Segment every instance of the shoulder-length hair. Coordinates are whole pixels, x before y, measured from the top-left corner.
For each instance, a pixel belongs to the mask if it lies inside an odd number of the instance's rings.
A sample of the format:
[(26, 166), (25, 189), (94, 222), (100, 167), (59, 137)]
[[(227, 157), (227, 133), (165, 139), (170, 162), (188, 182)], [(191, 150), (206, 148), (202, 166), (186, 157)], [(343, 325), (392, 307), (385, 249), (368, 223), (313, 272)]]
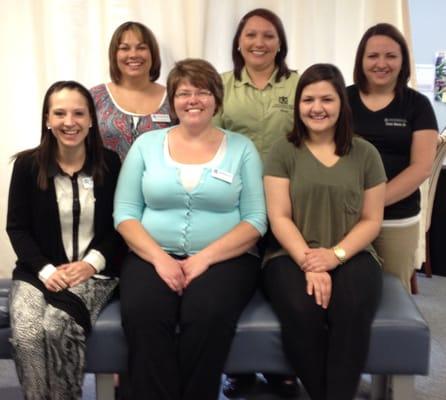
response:
[(86, 159), (91, 167), (92, 175), (95, 183), (102, 184), (106, 168), (104, 158), (103, 145), (99, 130), (94, 101), (89, 91), (84, 86), (77, 82), (69, 80), (70, 81), (58, 81), (52, 84), (48, 89), (44, 97), (42, 112), (40, 144), (35, 148), (17, 153), (13, 157), (14, 159), (26, 154), (32, 154), (36, 161), (38, 170), (37, 183), (40, 189), (45, 190), (48, 188), (49, 166), (57, 162), (57, 141), (52, 132), (47, 126), (47, 122), (52, 94), (65, 89), (78, 91), (84, 97), (87, 104), (91, 120), (91, 126), (88, 134), (85, 140), (86, 155)]
[(280, 48), (276, 55), (275, 60), (278, 70), (275, 80), (279, 82), (283, 75), (288, 78), (291, 72), (287, 65), (285, 60), (287, 55), (288, 49), (287, 41), (285, 31), (282, 23), (279, 17), (270, 10), (262, 8), (257, 8), (244, 15), (240, 21), (233, 39), (232, 52), (234, 75), (237, 80), (241, 80), (241, 72), (245, 64), (245, 62), (239, 50), (239, 40), (243, 29), (250, 18), (256, 16), (260, 17), (270, 22), (276, 28), (280, 43)]
[(305, 139), (309, 137), (309, 133), (307, 128), (300, 117), (300, 104), (303, 90), (307, 86), (322, 81), (327, 81), (333, 86), (340, 99), (340, 110), (338, 119), (336, 124), (334, 140), (335, 142), (335, 152), (337, 156), (342, 156), (348, 153), (351, 147), (353, 135), (352, 120), (352, 115), (346, 92), (344, 80), (342, 74), (338, 68), (331, 64), (322, 63), (315, 64), (306, 69), (300, 78), (296, 89), (294, 111), (294, 128), (287, 136), (288, 140), (296, 146), (299, 147)]
[(110, 42), (108, 55), (109, 57), (109, 69), (111, 80), (116, 84), (120, 82), (122, 75), (118, 67), (116, 55), (123, 35), (125, 32), (130, 30), (140, 36), (143, 43), (149, 47), (151, 58), (151, 67), (149, 73), (149, 78), (152, 83), (160, 77), (161, 61), (158, 43), (152, 31), (147, 27), (141, 23), (132, 21), (127, 21), (118, 27), (113, 34)]
[(224, 90), (222, 80), (220, 75), (214, 67), (207, 60), (188, 58), (177, 62), (169, 73), (167, 79), (167, 94), (172, 117), (177, 118), (174, 101), (176, 92), (178, 87), (182, 82), (187, 81), (197, 88), (209, 90), (212, 94), (215, 100), (215, 107), (214, 116), (222, 106), (223, 102)]
[(402, 57), (402, 63), (400, 72), (398, 76), (396, 85), (395, 92), (402, 93), (408, 82), (411, 74), (410, 63), (410, 58), (408, 46), (406, 40), (398, 29), (392, 25), (387, 23), (379, 23), (369, 28), (364, 34), (361, 39), (356, 52), (353, 76), (354, 83), (357, 84), (361, 92), (368, 93), (368, 82), (363, 70), (363, 66), (362, 65), (366, 46), (369, 39), (373, 36), (381, 35), (386, 36), (395, 41), (400, 46)]

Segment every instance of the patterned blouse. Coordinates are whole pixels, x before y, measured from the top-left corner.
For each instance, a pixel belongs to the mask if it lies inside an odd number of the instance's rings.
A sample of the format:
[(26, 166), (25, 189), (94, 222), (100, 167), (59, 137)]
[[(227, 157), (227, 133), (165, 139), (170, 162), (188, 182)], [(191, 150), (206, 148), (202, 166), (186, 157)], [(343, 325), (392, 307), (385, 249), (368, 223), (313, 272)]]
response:
[(145, 132), (163, 128), (173, 125), (169, 113), (170, 109), (167, 96), (164, 97), (157, 111), (151, 114), (147, 115), (136, 114), (125, 111), (115, 102), (106, 84), (101, 84), (90, 89), (95, 103), (100, 131), (102, 138), (105, 147), (110, 149), (119, 154), (122, 161), (125, 157), (130, 147), (136, 138)]

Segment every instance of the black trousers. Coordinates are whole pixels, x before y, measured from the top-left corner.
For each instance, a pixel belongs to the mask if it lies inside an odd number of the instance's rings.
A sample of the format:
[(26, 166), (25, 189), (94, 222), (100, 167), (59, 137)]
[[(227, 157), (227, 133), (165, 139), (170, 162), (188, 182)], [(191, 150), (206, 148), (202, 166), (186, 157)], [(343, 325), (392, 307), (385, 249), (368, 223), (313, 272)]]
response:
[(316, 304), (314, 296), (307, 295), (305, 274), (295, 262), (288, 256), (274, 258), (268, 262), (263, 271), (263, 284), (265, 292), (278, 316), (282, 326), (282, 340), (285, 353), (310, 396), (314, 400), (350, 400), (354, 398), (368, 352), (371, 325), (381, 296), (382, 276), (378, 262), (367, 252), (361, 252), (331, 272), (332, 284), (332, 295), (328, 308), (324, 309)]
[(215, 264), (200, 276), (193, 280), (181, 297), (172, 291), (159, 276), (153, 266), (131, 252), (124, 263), (121, 275), (121, 307), (123, 326), (129, 349), (129, 381), (132, 400), (214, 400), (218, 398), (221, 376), (239, 316), (255, 291), (258, 282), (259, 262), (257, 257), (247, 254)]

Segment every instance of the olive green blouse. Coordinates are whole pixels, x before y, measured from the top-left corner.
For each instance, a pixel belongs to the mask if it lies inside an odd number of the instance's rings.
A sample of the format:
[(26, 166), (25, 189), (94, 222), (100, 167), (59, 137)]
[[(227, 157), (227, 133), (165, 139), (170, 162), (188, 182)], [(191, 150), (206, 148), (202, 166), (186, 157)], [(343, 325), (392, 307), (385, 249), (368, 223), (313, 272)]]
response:
[[(386, 177), (380, 155), (372, 144), (362, 139), (355, 137), (350, 152), (340, 158), (333, 166), (328, 167), (321, 163), (311, 152), (305, 144), (297, 147), (284, 138), (277, 142), (270, 153), (265, 168), (265, 175), (281, 177), (290, 179), (290, 195), (292, 203), (292, 219), (310, 248), (322, 247), (331, 248), (344, 238), (361, 218), (364, 195), (364, 191), (386, 181)], [(370, 244), (364, 249), (369, 252), (378, 260), (376, 253)]]

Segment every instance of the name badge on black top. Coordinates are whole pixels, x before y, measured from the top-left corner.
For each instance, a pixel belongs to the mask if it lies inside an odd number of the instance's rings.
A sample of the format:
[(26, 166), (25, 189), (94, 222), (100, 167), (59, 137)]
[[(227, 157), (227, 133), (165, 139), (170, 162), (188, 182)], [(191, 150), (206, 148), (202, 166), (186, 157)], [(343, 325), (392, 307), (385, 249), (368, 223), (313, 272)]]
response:
[(82, 178), (81, 179), (82, 185), (84, 189), (92, 189), (94, 185), (94, 181), (93, 181), (92, 177), (84, 177)]

